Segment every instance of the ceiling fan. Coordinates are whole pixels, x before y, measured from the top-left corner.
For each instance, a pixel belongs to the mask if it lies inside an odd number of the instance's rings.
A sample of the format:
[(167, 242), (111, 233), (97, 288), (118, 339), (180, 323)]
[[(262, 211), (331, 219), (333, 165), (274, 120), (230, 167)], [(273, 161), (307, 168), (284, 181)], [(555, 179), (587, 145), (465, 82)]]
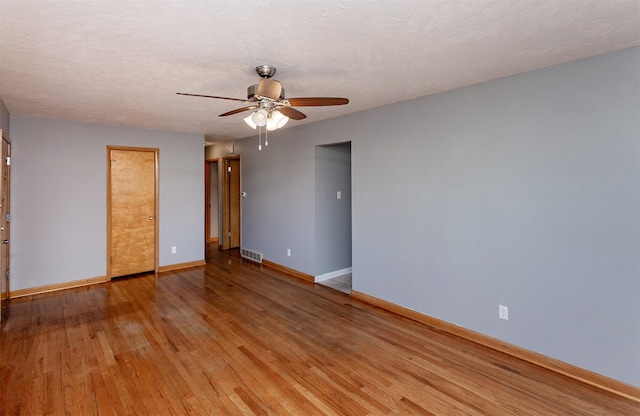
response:
[(255, 68), (256, 72), (261, 78), (258, 84), (249, 86), (247, 90), (247, 99), (185, 93), (176, 93), (180, 95), (230, 100), (244, 102), (246, 106), (220, 114), (220, 117), (228, 116), (251, 110), (255, 110), (252, 115), (244, 119), (251, 127), (266, 126), (270, 130), (284, 126), (289, 118), (296, 120), (303, 120), (307, 116), (293, 107), (316, 106), (325, 106), (344, 105), (349, 103), (348, 98), (324, 97), (285, 98), (285, 92), (280, 82), (272, 78), (276, 72), (276, 67), (268, 65), (262, 65)]

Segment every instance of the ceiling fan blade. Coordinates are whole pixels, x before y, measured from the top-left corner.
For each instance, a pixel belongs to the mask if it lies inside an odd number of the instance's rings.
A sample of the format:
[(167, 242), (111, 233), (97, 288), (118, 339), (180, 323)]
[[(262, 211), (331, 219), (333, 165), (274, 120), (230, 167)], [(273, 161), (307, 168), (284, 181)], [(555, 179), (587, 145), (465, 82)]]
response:
[(275, 100), (279, 99), (282, 92), (282, 88), (280, 82), (270, 79), (264, 78), (259, 81), (257, 92), (257, 95), (270, 98)]
[(190, 96), (199, 97), (210, 98), (221, 99), (238, 101), (243, 102), (247, 102), (247, 100), (245, 99), (241, 99), (226, 97), (217, 96), (203, 95), (198, 94), (182, 93), (175, 93), (178, 95)]
[(288, 100), (292, 106), (325, 106), (344, 105), (349, 103), (349, 100), (347, 98), (327, 97), (304, 97), (300, 98), (289, 98)]
[(227, 112), (219, 115), (219, 117), (227, 116), (232, 115), (249, 110), (255, 109), (259, 107), (257, 106), (247, 106), (245, 107), (244, 107)]
[(291, 119), (297, 120), (301, 120), (307, 117), (306, 116), (306, 115), (299, 111), (291, 107), (283, 107), (278, 110), (278, 111)]

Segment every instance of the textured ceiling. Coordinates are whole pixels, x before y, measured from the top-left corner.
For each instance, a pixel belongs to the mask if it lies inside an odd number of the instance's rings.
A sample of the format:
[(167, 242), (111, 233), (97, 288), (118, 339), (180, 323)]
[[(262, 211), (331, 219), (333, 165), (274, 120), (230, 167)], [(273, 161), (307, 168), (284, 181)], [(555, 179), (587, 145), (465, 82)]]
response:
[(55, 118), (204, 134), (208, 141), (219, 141), (250, 136), (255, 132), (243, 123), (240, 115), (218, 118), (218, 114), (243, 106), (241, 102), (178, 96), (179, 92), (246, 98), (246, 88), (260, 80), (252, 68), (262, 64), (274, 65), (288, 97), (335, 96), (350, 98), (348, 106), (300, 108), (309, 116), (305, 121), (290, 121), (286, 127), (319, 120), (617, 50), (640, 45), (640, 0), (487, 0), (483, 1), (373, 0), (285, 0), (237, 1), (222, 0), (136, 1), (132, 0), (72, 1), (0, 0), (0, 96), (11, 114)]

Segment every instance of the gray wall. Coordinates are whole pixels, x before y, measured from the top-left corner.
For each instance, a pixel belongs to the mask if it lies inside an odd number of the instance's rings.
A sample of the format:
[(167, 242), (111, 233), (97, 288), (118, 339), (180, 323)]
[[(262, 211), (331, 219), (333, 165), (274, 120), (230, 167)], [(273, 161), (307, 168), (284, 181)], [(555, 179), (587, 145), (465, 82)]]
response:
[[(314, 182), (314, 149), (315, 145), (352, 141), (353, 286), (356, 290), (640, 387), (640, 115), (639, 48), (635, 48), (333, 119), (270, 133), (269, 147), (258, 153), (256, 137), (236, 142), (236, 149), (243, 154), (243, 189), (249, 193), (243, 202), (243, 246), (265, 253), (265, 258), (312, 275), (316, 269)], [(510, 320), (498, 320), (498, 304), (509, 306)], [(293, 257), (286, 257), (286, 247), (292, 248)]]
[(10, 115), (2, 99), (0, 99), (0, 129), (4, 131), (4, 134), (5, 138), (9, 138), (10, 140)]
[[(640, 97), (638, 48), (517, 76), (356, 115), (349, 121), (360, 127), (353, 140), (354, 289), (636, 385), (640, 385), (640, 305), (639, 234), (640, 170), (639, 155)], [(498, 304), (510, 306), (510, 321), (498, 320)], [(376, 204), (383, 188), (386, 203)], [(389, 169), (379, 169), (381, 159)], [(392, 252), (382, 251), (391, 244)]]
[[(200, 260), (204, 260), (204, 201), (203, 196), (204, 182), (202, 136), (197, 135), (127, 128), (67, 121), (39, 119), (12, 115), (12, 202), (11, 290), (15, 290), (102, 276), (106, 276), (106, 146), (111, 145), (159, 148), (159, 225), (159, 265), (163, 266)], [(171, 254), (171, 246), (177, 246), (177, 254)]]
[[(262, 253), (266, 259), (313, 276), (318, 275), (316, 264), (316, 235), (315, 146), (342, 143), (350, 141), (343, 135), (317, 134), (323, 130), (317, 128), (314, 123), (269, 133), (269, 145), (258, 150), (258, 136), (235, 142), (235, 154), (241, 154), (241, 173), (242, 191), (246, 192), (246, 197), (242, 199), (242, 247)], [(228, 155), (228, 143), (222, 143), (216, 146), (207, 147), (205, 158), (221, 158)], [(291, 249), (291, 257), (287, 256), (287, 249)], [(248, 132), (254, 132), (248, 128)]]
[[(352, 267), (351, 208), (351, 147), (349, 143), (325, 146), (315, 146), (315, 219), (316, 257), (315, 276), (322, 275)], [(341, 199), (337, 199), (337, 191), (341, 191)]]

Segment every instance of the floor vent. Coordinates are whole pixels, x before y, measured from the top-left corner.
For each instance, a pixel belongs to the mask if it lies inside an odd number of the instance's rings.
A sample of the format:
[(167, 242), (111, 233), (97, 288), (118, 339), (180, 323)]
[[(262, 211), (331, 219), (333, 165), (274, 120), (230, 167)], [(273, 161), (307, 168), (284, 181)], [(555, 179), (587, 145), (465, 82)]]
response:
[(241, 255), (242, 257), (247, 259), (258, 263), (262, 263), (263, 255), (260, 253), (255, 252), (244, 248), (242, 248), (241, 251)]

